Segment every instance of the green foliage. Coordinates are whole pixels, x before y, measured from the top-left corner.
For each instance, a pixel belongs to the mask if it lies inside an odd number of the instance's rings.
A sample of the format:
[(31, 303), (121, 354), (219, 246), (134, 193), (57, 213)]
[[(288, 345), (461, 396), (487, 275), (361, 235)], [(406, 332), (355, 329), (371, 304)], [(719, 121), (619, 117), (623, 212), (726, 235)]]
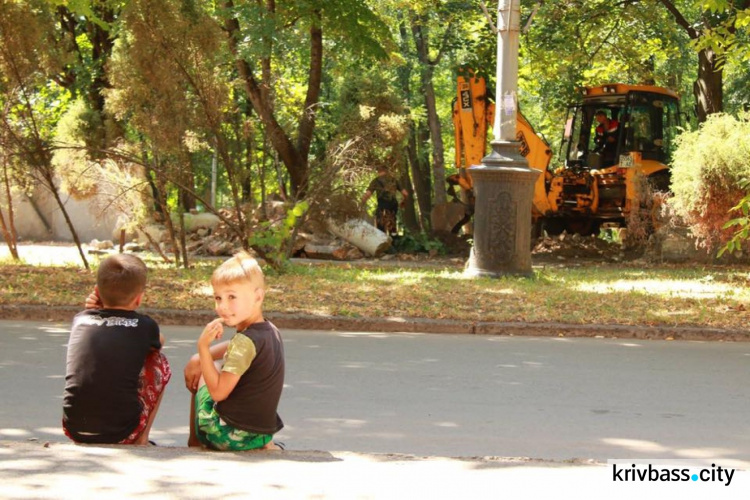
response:
[(729, 60), (747, 61), (750, 57), (750, 6), (741, 11), (734, 3), (727, 0), (705, 0), (701, 3), (704, 10), (703, 21), (704, 27), (694, 45), (697, 50), (708, 48), (716, 55), (720, 68)]
[(252, 233), (248, 240), (251, 247), (257, 250), (265, 259), (271, 267), (277, 270), (283, 270), (289, 260), (291, 246), (297, 230), (309, 208), (307, 201), (302, 201), (297, 203), (286, 212), (286, 216), (280, 221), (265, 221), (261, 222), (258, 229)]
[(674, 89), (683, 95), (689, 95), (692, 88), (695, 54), (689, 46), (687, 35), (682, 32), (659, 2), (623, 2), (616, 4), (595, 0), (574, 0), (563, 2), (527, 2), (521, 16), (529, 18), (532, 8), (539, 7), (528, 30), (521, 37), (519, 69), (519, 97), (521, 109), (538, 132), (542, 133), (551, 143), (553, 151), (557, 151), (567, 106), (578, 99), (577, 87), (615, 82), (638, 84), (649, 82)]
[[(746, 194), (735, 207), (731, 208), (731, 213), (739, 213), (740, 217), (733, 218), (726, 222), (721, 229), (730, 229), (734, 228), (735, 232), (726, 244), (719, 250), (718, 257), (720, 257), (726, 252), (732, 254), (741, 252), (746, 245), (746, 241), (750, 238), (750, 194)], [(750, 179), (743, 179), (740, 183), (740, 187), (747, 192), (750, 188)]]
[(741, 120), (726, 114), (714, 114), (698, 130), (683, 133), (678, 139), (672, 167), (672, 190), (674, 194), (671, 204), (678, 215), (684, 218), (699, 241), (708, 248), (717, 248), (728, 241), (731, 235), (727, 228), (730, 210), (737, 206), (744, 194), (743, 179), (750, 178), (750, 122), (746, 114)]
[(398, 252), (405, 253), (428, 253), (442, 255), (447, 253), (446, 247), (441, 241), (432, 238), (424, 233), (406, 233), (406, 234), (394, 240), (394, 247)]
[(599, 233), (598, 238), (608, 243), (615, 244), (622, 244), (621, 235), (620, 230), (613, 228), (601, 228)]
[(344, 143), (350, 140), (362, 142), (363, 146), (356, 149), (356, 163), (374, 173), (381, 167), (391, 170), (402, 161), (404, 142), (409, 132), (401, 100), (393, 95), (390, 78), (384, 77), (379, 71), (365, 70), (359, 75), (351, 75), (340, 83), (340, 96), (335, 108), (331, 110), (333, 122), (338, 124), (332, 138), (332, 143)]

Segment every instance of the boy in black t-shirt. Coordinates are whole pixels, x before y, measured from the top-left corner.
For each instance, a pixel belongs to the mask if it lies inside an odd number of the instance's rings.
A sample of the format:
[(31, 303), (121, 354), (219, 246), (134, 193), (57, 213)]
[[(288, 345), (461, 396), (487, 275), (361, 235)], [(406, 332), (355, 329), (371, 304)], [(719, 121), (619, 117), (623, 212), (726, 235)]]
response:
[(145, 445), (149, 443), (149, 433), (171, 373), (168, 361), (161, 351), (164, 340), (155, 321), (149, 317), (135, 312), (141, 302), (146, 282), (147, 268), (139, 258), (129, 254), (120, 254), (106, 258), (99, 266), (95, 291), (86, 299), (86, 309), (74, 317), (68, 346), (62, 423), (65, 434), (74, 441), (82, 443), (132, 444)]
[[(284, 427), (277, 410), (283, 386), (285, 366), (283, 343), (278, 329), (263, 318), (262, 305), (265, 293), (263, 273), (256, 260), (242, 251), (214, 270), (211, 281), (214, 293), (215, 307), (218, 318), (208, 323), (198, 340), (198, 350), (185, 367), (185, 384), (192, 393), (189, 446), (203, 446), (217, 450), (235, 451), (257, 449), (280, 449), (273, 441), (273, 435)], [(212, 341), (221, 338), (224, 325), (235, 328), (237, 332), (231, 340), (210, 347)], [(220, 371), (214, 363), (222, 357), (225, 361)]]

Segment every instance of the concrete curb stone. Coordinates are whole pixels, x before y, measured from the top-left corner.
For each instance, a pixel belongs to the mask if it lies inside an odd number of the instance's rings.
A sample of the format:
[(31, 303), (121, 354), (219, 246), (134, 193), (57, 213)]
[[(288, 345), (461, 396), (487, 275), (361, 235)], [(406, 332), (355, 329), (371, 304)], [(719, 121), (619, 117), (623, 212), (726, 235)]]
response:
[[(750, 330), (736, 330), (688, 326), (650, 326), (607, 324), (585, 324), (510, 322), (475, 322), (471, 321), (389, 317), (377, 318), (362, 318), (269, 312), (265, 316), (280, 328), (310, 330), (354, 331), (394, 333), (474, 334), (479, 335), (561, 337), (583, 337), (664, 340), (719, 341), (750, 341)], [(68, 322), (82, 309), (72, 306), (17, 305), (0, 305), (0, 319), (23, 320)], [(159, 323), (166, 325), (202, 326), (216, 317), (212, 310), (187, 311), (176, 309), (158, 309), (142, 308), (142, 312), (151, 316)]]

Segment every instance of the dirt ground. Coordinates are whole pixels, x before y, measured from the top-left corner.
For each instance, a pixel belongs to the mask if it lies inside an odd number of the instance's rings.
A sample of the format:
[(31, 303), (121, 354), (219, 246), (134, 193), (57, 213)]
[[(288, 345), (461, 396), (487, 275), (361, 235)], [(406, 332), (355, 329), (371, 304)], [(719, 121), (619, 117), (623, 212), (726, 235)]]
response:
[[(532, 260), (536, 263), (595, 263), (620, 262), (634, 260), (641, 257), (643, 253), (643, 249), (625, 249), (618, 243), (602, 239), (596, 236), (584, 236), (565, 233), (555, 236), (544, 236), (532, 242)], [(435, 263), (442, 261), (455, 262), (468, 260), (471, 249), (471, 243), (465, 238), (449, 234), (443, 234), (439, 236), (446, 250), (444, 255), (426, 252), (416, 253), (399, 253), (391, 258), (400, 261), (431, 262)]]
[[(603, 240), (597, 237), (563, 233), (557, 236), (547, 236), (534, 241), (532, 249), (532, 259), (534, 263), (559, 264), (606, 263), (622, 262), (639, 258), (643, 252), (623, 249), (620, 244)], [(438, 265), (461, 266), (468, 260), (471, 248), (470, 240), (452, 235), (443, 235), (441, 239), (446, 253), (435, 252), (392, 252), (377, 258), (366, 258), (357, 260), (361, 262), (387, 262), (395, 266), (401, 263), (405, 265)], [(19, 244), (19, 252), (24, 260), (30, 264), (49, 265), (79, 265), (81, 261), (77, 248), (71, 243), (59, 242), (29, 242)], [(9, 259), (10, 255), (6, 245), (0, 245), (0, 259)]]

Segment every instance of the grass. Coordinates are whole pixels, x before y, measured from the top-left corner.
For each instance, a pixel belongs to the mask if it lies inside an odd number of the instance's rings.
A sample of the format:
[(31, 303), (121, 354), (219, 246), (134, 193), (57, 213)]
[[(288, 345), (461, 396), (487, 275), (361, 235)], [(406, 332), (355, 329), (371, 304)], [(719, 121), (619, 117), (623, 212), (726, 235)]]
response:
[[(353, 317), (392, 317), (490, 321), (558, 322), (578, 324), (596, 323), (638, 325), (701, 326), (721, 328), (744, 329), (749, 318), (745, 308), (750, 309), (750, 269), (736, 267), (652, 266), (645, 268), (627, 264), (570, 268), (546, 268), (536, 271), (533, 278), (506, 277), (498, 279), (468, 278), (456, 269), (385, 268), (361, 268), (354, 265), (315, 264), (311, 265), (293, 264), (285, 274), (268, 273), (267, 311)], [(94, 285), (96, 271), (86, 271), (76, 267), (54, 267), (12, 263), (1, 261), (0, 304), (80, 305)], [(174, 269), (149, 260), (150, 276), (144, 307), (196, 310), (213, 308), (208, 279), (217, 262), (197, 262), (192, 269)]]

